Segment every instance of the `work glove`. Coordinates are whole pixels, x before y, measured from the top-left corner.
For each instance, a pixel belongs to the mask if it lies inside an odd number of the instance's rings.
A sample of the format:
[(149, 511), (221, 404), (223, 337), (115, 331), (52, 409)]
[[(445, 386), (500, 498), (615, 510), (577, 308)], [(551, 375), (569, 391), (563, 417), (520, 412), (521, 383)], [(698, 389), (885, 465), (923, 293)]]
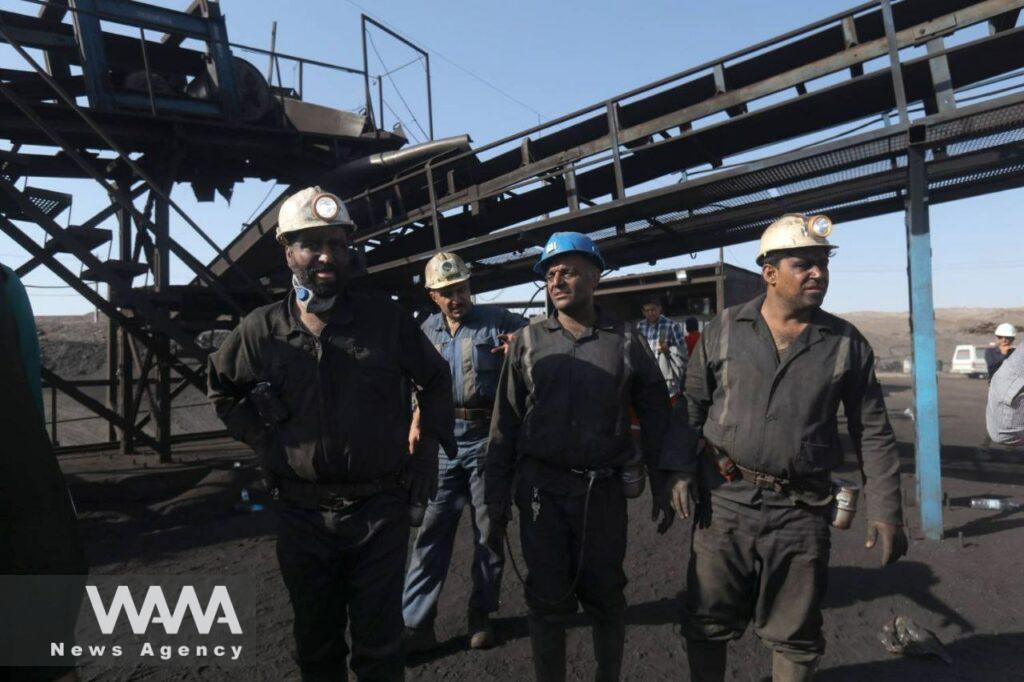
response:
[(902, 526), (880, 521), (869, 522), (865, 547), (869, 549), (873, 548), (879, 535), (881, 536), (881, 565), (885, 566), (895, 562), (908, 552), (908, 540)]
[(255, 427), (248, 432), (242, 441), (250, 446), (258, 457), (261, 476), (265, 490), (274, 497), (279, 484), (277, 476), (272, 473), (270, 466), (271, 462), (283, 462), (288, 461), (276, 425), (262, 425)]
[(649, 477), (651, 500), (651, 521), (657, 524), (657, 534), (663, 534), (667, 532), (674, 522), (674, 518), (669, 502), (668, 491), (665, 485), (665, 476), (660, 472), (651, 468), (649, 472)]
[(410, 455), (406, 470), (406, 475), (411, 505), (424, 505), (436, 495), (438, 484), (438, 441), (425, 437), (421, 437), (418, 442), (417, 450)]
[(670, 506), (681, 520), (688, 519), (693, 511), (695, 489), (693, 473), (685, 472), (675, 472), (669, 477), (666, 487), (666, 491)]

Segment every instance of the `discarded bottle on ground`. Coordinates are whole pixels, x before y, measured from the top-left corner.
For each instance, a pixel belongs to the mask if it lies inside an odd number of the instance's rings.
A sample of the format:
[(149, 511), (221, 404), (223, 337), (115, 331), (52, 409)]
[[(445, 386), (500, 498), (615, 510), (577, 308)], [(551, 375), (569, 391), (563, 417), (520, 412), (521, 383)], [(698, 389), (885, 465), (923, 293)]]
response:
[(1021, 509), (1023, 505), (1021, 503), (1008, 499), (978, 497), (970, 499), (970, 507), (977, 509), (998, 510), (1000, 511)]
[(236, 504), (235, 507), (236, 511), (245, 512), (257, 512), (263, 510), (264, 506), (263, 504), (251, 502), (251, 496), (249, 491), (247, 488), (243, 488), (240, 495), (240, 503)]

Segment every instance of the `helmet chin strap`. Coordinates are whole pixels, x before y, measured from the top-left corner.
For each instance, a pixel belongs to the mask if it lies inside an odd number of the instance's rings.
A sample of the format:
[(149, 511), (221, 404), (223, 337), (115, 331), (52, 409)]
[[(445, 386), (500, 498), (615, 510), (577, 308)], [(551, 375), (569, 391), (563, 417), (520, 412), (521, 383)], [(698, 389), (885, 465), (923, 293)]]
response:
[(293, 274), (292, 284), (296, 294), (296, 300), (301, 310), (306, 313), (315, 314), (325, 313), (331, 309), (336, 301), (337, 295), (326, 297), (318, 296), (311, 288), (307, 287), (300, 283), (297, 277)]

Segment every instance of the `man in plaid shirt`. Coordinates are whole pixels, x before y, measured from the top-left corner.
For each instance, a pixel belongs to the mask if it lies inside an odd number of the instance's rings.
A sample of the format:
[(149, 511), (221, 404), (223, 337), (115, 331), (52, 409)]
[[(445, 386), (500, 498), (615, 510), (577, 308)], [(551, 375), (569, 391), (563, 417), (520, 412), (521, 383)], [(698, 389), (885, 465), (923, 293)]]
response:
[[(674, 396), (679, 393), (685, 370), (685, 363), (681, 368), (672, 366), (680, 364), (679, 358), (684, 362), (687, 357), (684, 333), (680, 324), (671, 320), (662, 314), (662, 306), (659, 299), (655, 298), (644, 303), (642, 310), (644, 318), (637, 325), (637, 329), (646, 339), (665, 377), (670, 396)], [(676, 348), (676, 354), (671, 351), (672, 347)]]

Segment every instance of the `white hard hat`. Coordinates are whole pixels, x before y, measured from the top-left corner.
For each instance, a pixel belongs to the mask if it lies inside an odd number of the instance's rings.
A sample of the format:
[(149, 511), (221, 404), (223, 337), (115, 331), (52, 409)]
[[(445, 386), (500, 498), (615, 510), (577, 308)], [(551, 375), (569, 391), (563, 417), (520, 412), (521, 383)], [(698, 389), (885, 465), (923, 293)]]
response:
[(1006, 323), (1000, 323), (995, 330), (995, 336), (1000, 337), (1009, 337), (1011, 338), (1016, 336), (1016, 329), (1012, 324)]
[(335, 195), (315, 186), (301, 190), (289, 197), (282, 205), (279, 211), (276, 239), (283, 244), (287, 244), (286, 234), (323, 226), (337, 226), (351, 229), (355, 226), (343, 202)]
[(425, 269), (425, 287), (432, 290), (439, 289), (466, 281), (471, 277), (470, 269), (459, 255), (449, 252), (438, 252), (427, 262)]
[(807, 216), (801, 213), (794, 213), (784, 215), (769, 225), (761, 236), (757, 264), (763, 264), (764, 256), (773, 251), (787, 250), (812, 247), (832, 249), (837, 248), (827, 240), (832, 228), (832, 222), (828, 217), (822, 214)]

